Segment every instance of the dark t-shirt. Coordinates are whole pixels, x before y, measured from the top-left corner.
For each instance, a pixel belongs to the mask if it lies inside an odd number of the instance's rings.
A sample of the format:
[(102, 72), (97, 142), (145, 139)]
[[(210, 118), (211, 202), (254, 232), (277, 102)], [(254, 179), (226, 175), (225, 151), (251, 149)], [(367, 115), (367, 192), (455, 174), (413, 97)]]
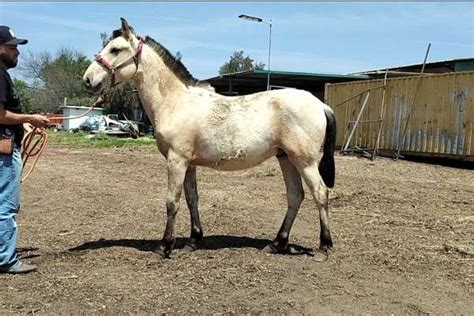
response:
[[(19, 98), (15, 92), (13, 84), (10, 76), (6, 70), (0, 67), (0, 103), (4, 104), (6, 110), (15, 113), (22, 113), (21, 106)], [(15, 141), (18, 146), (21, 146), (21, 142), (23, 137), (23, 133), (24, 133), (22, 124), (14, 125), (0, 125), (0, 129), (7, 128), (13, 132)]]

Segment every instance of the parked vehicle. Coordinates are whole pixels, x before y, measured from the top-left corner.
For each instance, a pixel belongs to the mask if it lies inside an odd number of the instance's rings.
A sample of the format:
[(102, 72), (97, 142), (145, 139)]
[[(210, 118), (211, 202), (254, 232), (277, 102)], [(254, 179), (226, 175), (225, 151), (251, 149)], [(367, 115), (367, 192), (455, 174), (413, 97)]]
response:
[(118, 120), (118, 115), (101, 115), (99, 116), (92, 116), (88, 118), (79, 126), (79, 130), (85, 131), (93, 133), (103, 132), (108, 135), (119, 136), (123, 136), (135, 138), (139, 137), (139, 122), (127, 120)]

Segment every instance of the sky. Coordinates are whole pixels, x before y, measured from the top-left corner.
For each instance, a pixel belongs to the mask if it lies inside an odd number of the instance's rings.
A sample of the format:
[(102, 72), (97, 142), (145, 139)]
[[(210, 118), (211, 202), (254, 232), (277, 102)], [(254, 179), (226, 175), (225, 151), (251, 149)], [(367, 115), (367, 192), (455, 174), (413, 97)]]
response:
[(342, 74), (413, 64), (422, 63), (428, 44), (432, 44), (427, 62), (474, 57), (474, 3), (464, 2), (276, 2), (52, 2), (0, 2), (0, 24), (10, 26), (19, 38), (28, 38), (29, 44), (20, 47), (20, 53), (49, 51), (54, 54), (62, 47), (72, 48), (81, 52), (91, 59), (101, 48), (100, 32), (109, 33), (120, 27), (120, 17), (125, 17), (138, 34), (150, 36), (174, 53), (181, 52), (183, 63), (194, 77), (202, 80), (217, 76), (219, 67), (228, 61), (233, 52), (241, 50), (257, 62), (267, 63), (269, 47), (269, 25), (240, 19), (240, 13), (255, 16), (272, 21), (271, 70)]

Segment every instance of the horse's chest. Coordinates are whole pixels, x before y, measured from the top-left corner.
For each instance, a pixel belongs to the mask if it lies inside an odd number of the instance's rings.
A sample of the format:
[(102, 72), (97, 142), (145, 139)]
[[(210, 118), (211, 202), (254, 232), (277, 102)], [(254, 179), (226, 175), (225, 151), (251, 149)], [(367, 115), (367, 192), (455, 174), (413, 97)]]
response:
[(157, 144), (158, 149), (163, 156), (167, 157), (167, 154), (171, 146), (171, 140), (166, 135), (166, 134), (158, 130), (158, 131), (155, 132), (155, 137)]
[(193, 136), (188, 128), (188, 130), (184, 129), (171, 130), (167, 129), (158, 129), (155, 133), (155, 137), (157, 141), (157, 145), (160, 152), (167, 158), (170, 148), (174, 151), (184, 157), (192, 157), (193, 147)]

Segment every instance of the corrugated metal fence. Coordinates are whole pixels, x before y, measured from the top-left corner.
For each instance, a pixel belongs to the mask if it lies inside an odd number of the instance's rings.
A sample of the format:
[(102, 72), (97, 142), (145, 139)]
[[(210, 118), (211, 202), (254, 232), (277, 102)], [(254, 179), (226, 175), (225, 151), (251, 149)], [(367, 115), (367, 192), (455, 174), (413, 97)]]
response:
[[(443, 156), (463, 159), (474, 160), (474, 72), (457, 72), (448, 74), (434, 75), (425, 75), (420, 80), (418, 76), (388, 79), (385, 88), (385, 97), (383, 88), (371, 90), (369, 98), (361, 117), (362, 121), (375, 121), (381, 117), (382, 103), (383, 98), (385, 105), (385, 112), (383, 117), (379, 148), (385, 150), (397, 150), (400, 142), (402, 152), (434, 156)], [(383, 86), (383, 80), (364, 81), (326, 85), (326, 102), (334, 109), (338, 123), (337, 145), (342, 147), (343, 141), (347, 138), (349, 122), (355, 120), (360, 111), (366, 93), (345, 103), (340, 103), (369, 89)], [(352, 139), (351, 146), (357, 146), (363, 148), (374, 148), (377, 141), (379, 122), (370, 122), (359, 124)], [(411, 116), (406, 131), (404, 139), (401, 139), (410, 110)], [(413, 104), (418, 81), (420, 86)]]

